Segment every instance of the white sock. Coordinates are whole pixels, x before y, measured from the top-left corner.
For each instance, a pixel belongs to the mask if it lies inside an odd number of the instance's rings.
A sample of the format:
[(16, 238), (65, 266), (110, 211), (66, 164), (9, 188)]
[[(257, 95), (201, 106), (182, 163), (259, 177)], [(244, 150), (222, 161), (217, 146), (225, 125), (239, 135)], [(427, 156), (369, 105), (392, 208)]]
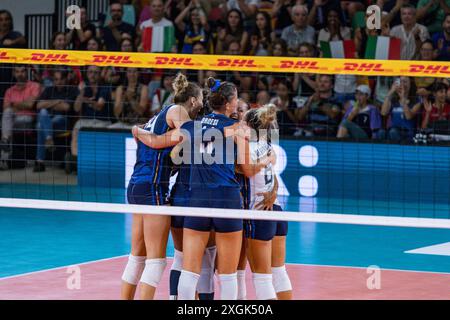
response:
[(238, 270), (237, 272), (238, 290), (237, 300), (246, 300), (246, 289), (245, 274), (245, 270)]
[(171, 270), (181, 271), (182, 270), (183, 256), (183, 252), (174, 249), (174, 254), (173, 261), (171, 266)]
[(219, 274), (220, 292), (220, 299), (223, 300), (237, 300), (237, 273), (232, 273), (234, 274)]
[(195, 273), (184, 270), (182, 270), (181, 273), (179, 280), (178, 289), (178, 300), (195, 300), (196, 296), (196, 291), (197, 285), (200, 275)]

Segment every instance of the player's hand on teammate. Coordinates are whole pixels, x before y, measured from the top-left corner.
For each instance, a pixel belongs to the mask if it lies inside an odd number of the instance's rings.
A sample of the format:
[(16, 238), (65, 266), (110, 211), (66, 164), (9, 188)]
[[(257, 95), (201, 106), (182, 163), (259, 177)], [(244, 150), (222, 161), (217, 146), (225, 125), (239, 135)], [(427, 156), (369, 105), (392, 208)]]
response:
[(272, 190), (268, 192), (257, 193), (258, 196), (263, 196), (263, 200), (255, 205), (255, 209), (260, 210), (272, 211), (273, 210), (273, 206), (277, 198), (278, 186), (278, 181), (275, 174), (274, 179), (274, 186)]

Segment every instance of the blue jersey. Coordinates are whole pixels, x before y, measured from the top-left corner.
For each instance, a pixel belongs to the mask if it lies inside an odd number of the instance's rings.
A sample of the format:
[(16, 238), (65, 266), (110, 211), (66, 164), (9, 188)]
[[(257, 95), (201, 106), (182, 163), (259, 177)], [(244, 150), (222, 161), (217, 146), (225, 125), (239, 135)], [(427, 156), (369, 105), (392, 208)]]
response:
[(179, 175), (179, 183), (188, 184), (191, 189), (195, 188), (240, 187), (235, 175), (235, 165), (237, 153), (236, 146), (232, 137), (224, 138), (224, 129), (236, 123), (236, 120), (227, 117), (221, 114), (212, 113), (204, 116), (198, 121), (190, 121), (183, 124), (181, 128), (187, 131), (189, 139), (183, 143), (184, 148), (191, 151), (189, 155), (184, 155), (183, 159), (189, 161), (189, 165), (181, 164)]
[[(170, 157), (170, 153), (173, 147), (161, 149), (154, 149), (139, 141), (137, 149), (136, 160), (133, 173), (130, 180), (130, 183), (137, 184), (145, 183), (158, 184), (169, 185), (169, 181), (172, 168), (172, 163)], [(167, 111), (174, 105), (170, 105), (165, 107), (162, 111), (149, 120), (149, 122), (144, 126), (144, 130), (146, 130), (157, 135), (162, 135), (171, 129), (167, 123), (166, 119)]]

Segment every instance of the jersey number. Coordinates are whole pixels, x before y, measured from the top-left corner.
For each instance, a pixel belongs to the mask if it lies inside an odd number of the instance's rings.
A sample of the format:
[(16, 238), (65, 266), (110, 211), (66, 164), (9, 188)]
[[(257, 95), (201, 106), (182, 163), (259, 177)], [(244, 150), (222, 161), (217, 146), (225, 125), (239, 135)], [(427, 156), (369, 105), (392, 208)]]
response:
[(201, 143), (200, 146), (200, 153), (205, 154), (203, 153), (212, 154), (213, 150), (213, 142), (209, 142), (205, 143)]

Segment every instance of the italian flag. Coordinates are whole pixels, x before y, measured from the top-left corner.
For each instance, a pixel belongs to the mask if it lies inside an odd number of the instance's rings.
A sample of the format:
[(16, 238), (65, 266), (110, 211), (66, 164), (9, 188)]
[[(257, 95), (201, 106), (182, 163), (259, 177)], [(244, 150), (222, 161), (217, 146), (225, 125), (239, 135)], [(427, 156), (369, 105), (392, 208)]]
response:
[(356, 49), (353, 40), (345, 40), (341, 41), (331, 41), (327, 42), (322, 40), (320, 43), (321, 50), (323, 54), (323, 58), (336, 58), (343, 59), (341, 58), (354, 59), (355, 57)]
[(367, 42), (365, 54), (365, 59), (390, 60), (400, 60), (401, 46), (401, 40), (397, 38), (382, 36), (369, 36)]
[(170, 52), (172, 48), (175, 44), (175, 36), (174, 32), (175, 30), (173, 26), (168, 26), (164, 27), (148, 27), (143, 30), (142, 40), (144, 52)]

